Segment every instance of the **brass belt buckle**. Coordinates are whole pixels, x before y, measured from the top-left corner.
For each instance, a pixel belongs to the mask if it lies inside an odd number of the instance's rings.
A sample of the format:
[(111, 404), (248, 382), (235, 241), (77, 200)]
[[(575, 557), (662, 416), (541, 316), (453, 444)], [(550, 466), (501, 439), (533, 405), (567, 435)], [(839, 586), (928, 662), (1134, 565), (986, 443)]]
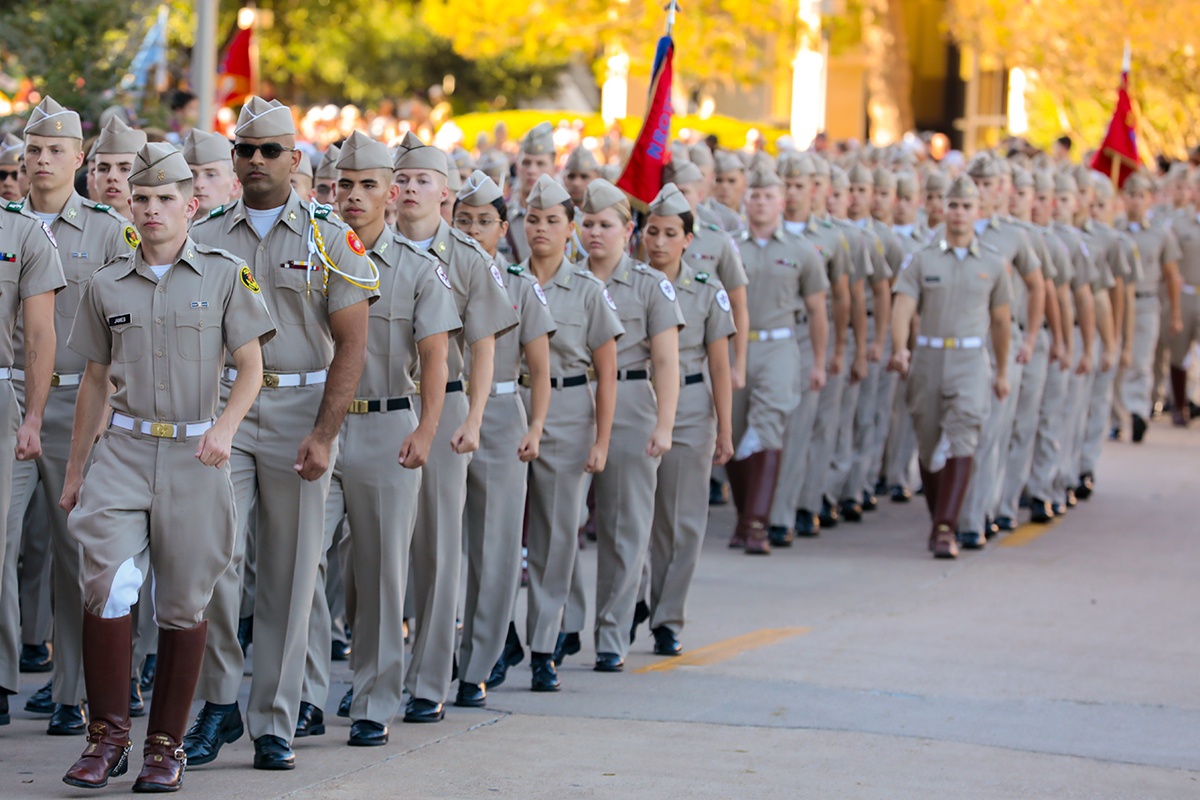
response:
[(350, 402), (349, 413), (354, 414), (364, 414), (369, 412), (369, 401), (364, 399), (355, 399)]
[(277, 388), (279, 385), (279, 375), (272, 373), (263, 373), (263, 386), (267, 388)]
[(51, 377), (50, 386), (52, 387), (56, 387), (60, 386), (60, 374), (56, 372), (53, 372)]
[(169, 423), (155, 422), (150, 425), (150, 435), (159, 438), (174, 438), (176, 434), (176, 426)]
[(957, 339), (951, 338), (946, 338), (944, 341), (944, 347), (947, 349), (956, 349), (957, 345)]

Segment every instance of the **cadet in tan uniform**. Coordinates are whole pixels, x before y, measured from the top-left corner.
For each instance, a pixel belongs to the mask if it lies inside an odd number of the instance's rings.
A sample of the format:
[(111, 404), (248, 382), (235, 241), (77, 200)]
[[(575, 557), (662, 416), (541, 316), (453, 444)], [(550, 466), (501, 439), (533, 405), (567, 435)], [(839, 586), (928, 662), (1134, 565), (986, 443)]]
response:
[(670, 450), (680, 387), (678, 337), (684, 323), (672, 284), (665, 276), (624, 254), (633, 229), (632, 212), (623, 192), (601, 178), (588, 186), (583, 205), (582, 235), (588, 255), (582, 266), (603, 282), (616, 307), (625, 333), (617, 343), (617, 394), (611, 442), (605, 470), (594, 477), (598, 553), (595, 621), (596, 671), (620, 672), (629, 647), (644, 559), (648, 550), (658, 469), (662, 455)]
[[(1182, 324), (1178, 332), (1169, 332), (1165, 336), (1169, 358), (1169, 382), (1173, 425), (1181, 427), (1187, 425), (1190, 420), (1190, 406), (1187, 394), (1187, 370), (1183, 362), (1195, 342), (1200, 341), (1200, 215), (1194, 207), (1190, 213), (1178, 213), (1169, 221), (1169, 228), (1176, 238), (1180, 248), (1179, 270), (1180, 274), (1180, 320)], [(1200, 170), (1189, 179), (1200, 187)]]
[(301, 152), (297, 170), (291, 174), (290, 179), (291, 186), (305, 203), (315, 199), (315, 193), (313, 188), (314, 174), (311, 161), (306, 153)]
[(688, 148), (687, 159), (696, 165), (702, 175), (701, 196), (697, 210), (702, 222), (716, 225), (728, 234), (735, 234), (744, 227), (744, 223), (738, 213), (715, 201), (712, 195), (715, 178), (715, 156), (703, 141)]
[(338, 170), (337, 165), (341, 152), (340, 147), (331, 144), (326, 150), (318, 166), (314, 171), (314, 199), (323, 204), (334, 204), (336, 200), (336, 188), (338, 180)]
[[(14, 461), (31, 463), (42, 454), (42, 431), (55, 362), (47, 355), (56, 351), (55, 295), (67, 285), (50, 229), (10, 201), (0, 215), (0, 257), (5, 265), (0, 277), (0, 309), (3, 328), (0, 332), (0, 521), (7, 521), (4, 535), (0, 537), (0, 595), (3, 599), (3, 616), (0, 621), (3, 638), (0, 668), (0, 725), (10, 724), (8, 696), (20, 689), (19, 656), (20, 612), (16, 582), (23, 514), (10, 514), (10, 496), (14, 483)], [(22, 317), (24, 344), (24, 410), (12, 382), (15, 359), (14, 341), (19, 313)], [(79, 156), (77, 147), (74, 154), (75, 164)]]
[[(249, 508), (256, 497), (258, 504), (254, 674), (250, 689), (248, 721), (255, 748), (256, 769), (292, 769), (295, 761), (290, 744), (301, 700), (309, 617), (324, 538), (325, 507), (341, 424), (361, 376), (366, 348), (369, 303), (377, 299), (378, 274), (356, 234), (324, 208), (305, 204), (291, 188), (288, 178), (298, 163), (293, 118), (287, 106), (253, 97), (241, 110), (234, 148), (234, 166), (243, 187), (243, 198), (230, 207), (220, 207), (192, 227), (193, 239), (245, 257), (256, 280), (261, 277), (264, 298), (280, 334), (264, 348), (263, 388), (235, 438), (231, 462), (239, 529), (232, 563), (219, 579), (205, 616), (211, 627), (197, 695), (207, 701), (184, 740), (192, 764), (212, 762), (223, 744), (239, 739), (244, 730), (237, 703), (245, 657), (237, 639), (241, 576)], [(236, 369), (226, 369), (226, 380), (236, 380)]]
[[(532, 256), (522, 265), (539, 281), (558, 329), (550, 342), (552, 395), (538, 459), (531, 462), (528, 486), (527, 538), (529, 575), (527, 641), (531, 651), (532, 687), (533, 691), (558, 691), (561, 687), (553, 659), (578, 549), (577, 538), (585, 472), (594, 475), (605, 469), (612, 430), (617, 388), (617, 338), (624, 333), (615, 304), (600, 281), (565, 258), (564, 250), (572, 232), (573, 207), (565, 190), (546, 175), (541, 176), (527, 197), (524, 222)], [(488, 682), (489, 689), (500, 685), (510, 664), (501, 659)], [(595, 388), (591, 389), (590, 373), (594, 374)]]
[[(933, 525), (928, 545), (937, 558), (957, 557), (956, 526), (985, 417), (988, 383), (999, 401), (1008, 395), (1007, 370), (1011, 320), (1007, 261), (997, 250), (979, 241), (972, 226), (978, 216), (980, 193), (970, 178), (963, 176), (955, 180), (946, 194), (946, 236), (937, 244), (917, 252), (901, 272), (895, 290), (895, 313), (892, 327), (893, 353), (889, 366), (904, 378), (918, 443), (923, 482), (932, 509)], [(914, 318), (920, 314), (920, 334), (916, 338), (917, 353), (911, 355), (908, 349)], [(985, 345), (990, 334), (996, 356), (995, 369), (991, 367)]]
[[(498, 268), (472, 238), (447, 225), (439, 212), (447, 190), (448, 163), (443, 152), (433, 147), (414, 147), (394, 163), (401, 192), (397, 227), (400, 234), (437, 258), (452, 285), (462, 329), (449, 344), (447, 393), (433, 447), (423, 473), (416, 528), (412, 545), (412, 580), (416, 630), (405, 684), (410, 696), (405, 713), (405, 722), (435, 722), (441, 720), (449, 693), (456, 646), (456, 624), (463, 540), (462, 526), (469, 460), (479, 445), (480, 429), (493, 384), (495, 337), (519, 323)], [(464, 350), (470, 351), (468, 391), (463, 388)]]
[(744, 199), (748, 185), (746, 171), (746, 164), (736, 154), (722, 151), (714, 155), (714, 175), (711, 198), (715, 207), (719, 206), (722, 214), (733, 214), (739, 222), (738, 229), (745, 226)]
[[(522, 552), (522, 533), (529, 463), (537, 458), (550, 401), (550, 339), (557, 329), (542, 289), (522, 265), (512, 265), (502, 272), (506, 290), (520, 321), (517, 327), (497, 337), (492, 393), (485, 411), (479, 448), (469, 465), (465, 517), (467, 580), (459, 663), (460, 679), (455, 705), (481, 708), (486, 702), (486, 682), (504, 649), (520, 583)], [(457, 196), (455, 227), (471, 235), (492, 258), (507, 226), (507, 210), (500, 187), (480, 171), (474, 172)], [(519, 391), (523, 362), (527, 365), (528, 405)]]
[(1117, 390), (1129, 415), (1133, 442), (1142, 442), (1152, 410), (1154, 348), (1159, 336), (1160, 318), (1160, 296), (1165, 288), (1169, 334), (1174, 335), (1182, 331), (1179, 266), (1181, 251), (1174, 232), (1163, 226), (1150, 224), (1145, 217), (1153, 198), (1153, 186), (1148, 176), (1139, 172), (1127, 179), (1122, 191), (1126, 220), (1118, 227), (1135, 242), (1142, 258), (1143, 274), (1135, 286), (1135, 298), (1132, 312), (1134, 319), (1131, 361)]
[[(262, 384), (262, 345), (271, 339), (275, 328), (248, 266), (228, 253), (194, 242), (188, 235), (188, 222), (195, 210), (189, 165), (170, 143), (154, 143), (138, 152), (131, 176), (133, 217), (144, 238), (137, 251), (110, 262), (93, 276), (80, 304), (68, 345), (88, 361), (79, 392), (71, 450), (61, 504), (71, 511), (70, 528), (83, 550), (84, 617), (83, 646), (89, 712), (88, 747), (63, 780), (71, 786), (98, 788), (126, 771), (131, 748), (128, 688), (133, 620), (130, 612), (150, 567), (156, 574), (153, 588), (160, 660), (144, 749), (145, 762), (133, 790), (141, 792), (175, 791), (181, 786), (187, 760), (182, 741), (204, 652), (207, 624), (202, 618), (218, 578), (233, 559), (236, 537), (235, 501), (229, 466), (232, 440)], [(240, 372), (219, 415), (220, 378), (227, 349)], [(86, 480), (83, 473), (97, 432), (105, 426), (106, 405), (113, 409)], [(110, 379), (116, 391), (108, 398)]]
[[(339, 437), (339, 451), (327, 504), (327, 536), (331, 537), (344, 516), (349, 526), (345, 578), (355, 600), (353, 696), (349, 745), (380, 746), (389, 740), (388, 725), (401, 708), (405, 658), (402, 618), (411, 542), (416, 521), (422, 471), (432, 448), (445, 395), (448, 337), (461, 327), (448, 278), (435, 257), (418, 249), (384, 223), (385, 208), (401, 190), (392, 181), (392, 162), (386, 147), (356, 130), (338, 153), (337, 207), (363, 243), (380, 273), (380, 299), (369, 312), (366, 366)], [(422, 370), (420, 417), (412, 406), (416, 389), (411, 378), (419, 358)], [(321, 688), (328, 695), (328, 661)], [(326, 636), (328, 621), (323, 629), (309, 634)]]
[(192, 128), (184, 140), (182, 152), (192, 171), (196, 198), (200, 202), (195, 216), (197, 220), (204, 219), (214, 208), (234, 202), (241, 187), (233, 171), (231, 143), (224, 136)]
[(680, 393), (670, 451), (663, 455), (658, 471), (649, 552), (649, 620), (656, 654), (671, 656), (683, 652), (678, 638), (686, 619), (686, 602), (708, 524), (706, 484), (712, 465), (725, 463), (733, 454), (731, 408), (732, 401), (728, 341), (734, 330), (730, 299), (715, 276), (697, 271), (684, 260), (695, 220), (690, 202), (673, 183), (666, 184), (650, 206), (644, 235), (651, 266), (671, 280), (686, 327), (679, 333)]
[[(820, 255), (809, 241), (786, 232), (782, 217), (784, 207), (783, 180), (773, 172), (753, 170), (749, 181), (748, 228), (737, 239), (750, 283), (748, 289), (750, 320), (747, 387), (733, 395), (733, 430), (736, 453), (727, 466), (739, 518), (730, 546), (743, 546), (748, 554), (769, 553), (768, 528), (788, 419), (800, 401), (801, 381), (807, 382), (807, 391), (820, 392), (826, 381), (827, 324), (825, 298), (830, 284)], [(806, 315), (812, 354), (808, 376), (798, 375), (802, 362), (795, 330)]]
[(130, 196), (128, 178), (133, 167), (134, 157), (140, 147), (146, 143), (146, 133), (130, 128), (119, 115), (112, 117), (102, 130), (92, 152), (95, 158), (96, 185), (102, 202), (127, 216)]
[(517, 183), (514, 194), (509, 203), (508, 217), (510, 223), (508, 233), (501, 241), (498, 250), (509, 263), (520, 263), (529, 257), (529, 247), (524, 237), (524, 219), (526, 198), (541, 175), (554, 176), (556, 171), (553, 128), (549, 122), (542, 122), (533, 127), (521, 140), (516, 164), (517, 170)]
[(10, 133), (6, 133), (0, 140), (0, 201), (11, 202), (20, 200), (24, 195), (21, 189), (21, 165), (24, 147), (23, 141)]
[[(25, 162), (30, 173), (30, 193), (23, 208), (48, 226), (57, 245), (67, 286), (55, 297), (56, 342), (51, 388), (42, 423), (42, 451), (36, 461), (21, 461), (14, 467), (7, 525), (9, 531), (20, 530), (40, 480), (44, 497), (52, 565), (54, 675), (51, 682), (26, 703), (29, 710), (52, 714), (48, 733), (71, 735), (84, 733), (80, 703), (85, 695), (81, 649), (82, 602), (78, 543), (68, 531), (66, 513), (57, 506), (69, 454), (76, 393), (86, 361), (67, 347), (67, 340), (79, 301), (93, 272), (109, 259), (129, 251), (138, 241), (134, 228), (110, 207), (89, 202), (74, 191), (74, 175), (82, 160), (82, 126), (78, 115), (47, 96), (33, 112), (26, 127)], [(7, 674), (17, 675), (18, 663), (15, 627), (0, 648), (0, 686), (6, 686)], [(24, 371), (13, 372), (13, 385), (19, 403), (24, 401)], [(15, 339), (17, 364), (27, 361), (20, 324)], [(15, 607), (3, 618), (17, 618)], [(40, 531), (30, 531), (28, 535), (45, 535)]]
[(592, 152), (581, 145), (571, 151), (566, 160), (563, 167), (562, 182), (575, 206), (581, 205), (588, 185), (595, 179), (600, 177), (600, 166)]

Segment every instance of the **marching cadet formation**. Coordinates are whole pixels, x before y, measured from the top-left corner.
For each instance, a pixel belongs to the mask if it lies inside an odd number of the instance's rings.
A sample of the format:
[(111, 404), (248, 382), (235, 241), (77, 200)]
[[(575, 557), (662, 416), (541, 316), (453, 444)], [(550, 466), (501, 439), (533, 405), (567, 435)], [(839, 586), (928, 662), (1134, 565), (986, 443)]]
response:
[[(904, 504), (920, 491), (931, 515), (927, 548), (946, 559), (1016, 528), (1021, 507), (1044, 523), (1093, 494), (1104, 438), (1143, 440), (1160, 403), (1187, 426), (1189, 354), (1200, 339), (1200, 217), (1190, 202), (1200, 178), (1183, 168), (1160, 180), (1139, 171), (1116, 190), (1107, 176), (1034, 158), (980, 153), (957, 175), (917, 161), (903, 149), (868, 149), (833, 160), (818, 152), (744, 153), (677, 144), (655, 201), (635, 208), (588, 150), (557, 153), (549, 124), (528, 131), (512, 161), (444, 153), (410, 134), (390, 148), (358, 131), (314, 166), (298, 149), (292, 109), (254, 96), (242, 109), (233, 141), (194, 129), (178, 151), (113, 118), (86, 153), (80, 116), (45, 97), (18, 136), (0, 139), (0, 470), (3, 568), (0, 574), (0, 726), (23, 671), (52, 673), (24, 708), (49, 717), (48, 734), (85, 736), (88, 744), (63, 781), (98, 788), (130, 769), (131, 717), (148, 713), (140, 690), (153, 688), (137, 792), (177, 791), (186, 769), (210, 763), (249, 730), (256, 769), (294, 769), (293, 739), (324, 734), (332, 660), (349, 658), (354, 680), (335, 713), (351, 718), (350, 746), (386, 745), (392, 722), (438, 723), (447, 703), (480, 708), (529, 652), (531, 690), (560, 691), (559, 665), (579, 651), (592, 595), (595, 671), (621, 672), (640, 623), (648, 621), (655, 655), (678, 656), (710, 504), (723, 502), (726, 482), (738, 516), (728, 546), (759, 557), (875, 511), (881, 495)], [(578, 536), (592, 513), (598, 553), (596, 587), (584, 589)], [(254, 666), (245, 714), (238, 700), (250, 644)], [(516, 618), (526, 577), (526, 618)], [(74, 189), (84, 167), (88, 198)]]

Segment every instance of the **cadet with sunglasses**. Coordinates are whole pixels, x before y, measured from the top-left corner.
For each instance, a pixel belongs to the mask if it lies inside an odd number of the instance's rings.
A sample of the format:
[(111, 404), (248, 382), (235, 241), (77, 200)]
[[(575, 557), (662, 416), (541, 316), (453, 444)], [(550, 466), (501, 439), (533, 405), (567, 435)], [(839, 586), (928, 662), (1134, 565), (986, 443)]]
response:
[[(223, 744), (239, 739), (244, 729), (237, 703), (245, 659), (237, 639), (242, 565), (249, 508), (256, 495), (258, 506), (254, 676), (251, 682), (248, 721), (255, 746), (254, 767), (262, 769), (293, 769), (294, 757), (290, 744), (301, 699), (309, 617), (324, 538), (325, 503), (337, 450), (337, 435), (361, 376), (366, 350), (368, 307), (378, 296), (378, 274), (356, 234), (325, 209), (304, 204), (291, 188), (288, 180), (298, 163), (293, 119), (288, 107), (253, 96), (242, 109), (235, 135), (235, 169), (244, 189), (244, 198), (229, 207), (221, 207), (193, 227), (193, 239), (239, 254), (251, 265), (243, 279), (252, 285), (261, 277), (264, 297), (280, 334), (264, 348), (263, 389), (235, 438), (231, 463), (240, 528), (231, 565), (219, 579), (206, 614), (210, 624), (205, 664), (196, 694), (207, 701), (184, 742), (192, 765), (212, 762)], [(226, 379), (236, 380), (236, 369), (226, 369)]]

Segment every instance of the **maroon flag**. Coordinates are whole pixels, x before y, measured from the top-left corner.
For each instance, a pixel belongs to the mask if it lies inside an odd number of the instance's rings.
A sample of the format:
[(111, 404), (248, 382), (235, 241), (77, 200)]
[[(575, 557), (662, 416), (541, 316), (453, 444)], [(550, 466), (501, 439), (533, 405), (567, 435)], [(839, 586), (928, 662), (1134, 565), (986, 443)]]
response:
[(1138, 169), (1140, 164), (1136, 134), (1136, 117), (1128, 91), (1128, 70), (1122, 72), (1116, 107), (1101, 147), (1097, 150), (1090, 165), (1092, 169), (1112, 177), (1116, 188), (1120, 189), (1126, 179)]
[(658, 41), (650, 90), (650, 103), (643, 125), (634, 145), (631, 156), (615, 186), (626, 192), (634, 206), (644, 211), (661, 189), (663, 169), (670, 159), (670, 132), (673, 113), (671, 98), (674, 47), (669, 34)]

